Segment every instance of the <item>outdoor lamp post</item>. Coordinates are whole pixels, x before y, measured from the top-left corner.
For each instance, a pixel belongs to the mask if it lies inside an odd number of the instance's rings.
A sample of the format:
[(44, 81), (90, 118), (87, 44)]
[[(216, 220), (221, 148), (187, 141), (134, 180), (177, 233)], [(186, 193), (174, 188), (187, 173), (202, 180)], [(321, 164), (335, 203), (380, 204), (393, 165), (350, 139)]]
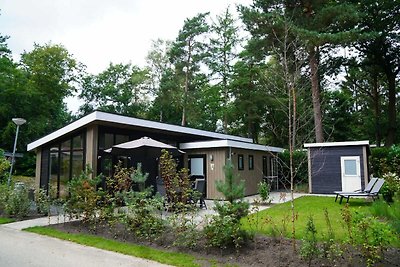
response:
[(24, 124), (25, 122), (26, 124), (26, 120), (22, 118), (13, 118), (12, 120), (17, 126), (15, 138), (13, 150), (11, 164), (11, 166), (8, 181), (8, 186), (9, 188), (11, 183), (11, 179), (13, 168), (13, 167), (15, 160), (15, 155), (17, 142), (19, 130), (19, 126)]

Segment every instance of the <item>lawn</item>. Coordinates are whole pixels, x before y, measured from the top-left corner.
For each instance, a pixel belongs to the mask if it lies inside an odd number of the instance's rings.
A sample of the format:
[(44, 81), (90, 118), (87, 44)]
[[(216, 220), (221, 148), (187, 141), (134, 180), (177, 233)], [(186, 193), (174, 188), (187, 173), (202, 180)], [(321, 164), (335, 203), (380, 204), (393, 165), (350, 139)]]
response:
[(14, 222), (15, 220), (11, 218), (8, 218), (0, 217), (0, 224), (4, 224)]
[[(306, 224), (310, 215), (312, 216), (317, 230), (317, 238), (322, 241), (323, 238), (323, 234), (327, 234), (327, 225), (324, 213), (324, 209), (327, 209), (336, 240), (344, 240), (346, 236), (346, 230), (343, 223), (341, 215), (341, 210), (345, 205), (334, 201), (333, 197), (306, 196), (298, 198), (294, 201), (295, 209), (297, 213), (297, 219), (295, 223), (296, 235), (296, 239), (303, 239), (305, 232)], [(259, 233), (271, 236), (272, 235), (276, 235), (276, 230), (274, 233), (274, 229), (282, 229), (285, 224), (286, 226), (286, 236), (290, 238), (292, 229), (291, 220), (290, 202), (279, 204), (270, 208), (248, 216), (247, 218), (242, 221), (244, 228), (254, 230)], [(352, 198), (349, 203), (350, 211), (356, 211), (370, 213), (370, 207), (371, 203), (367, 202), (363, 199)]]
[(196, 263), (197, 259), (193, 256), (188, 254), (176, 252), (171, 252), (159, 250), (145, 246), (132, 244), (108, 239), (101, 237), (92, 235), (68, 233), (60, 231), (59, 230), (47, 227), (32, 227), (23, 230), (26, 231), (70, 241), (80, 244), (95, 247), (101, 249), (112, 251), (128, 255), (147, 259), (170, 265), (188, 267), (200, 266)]

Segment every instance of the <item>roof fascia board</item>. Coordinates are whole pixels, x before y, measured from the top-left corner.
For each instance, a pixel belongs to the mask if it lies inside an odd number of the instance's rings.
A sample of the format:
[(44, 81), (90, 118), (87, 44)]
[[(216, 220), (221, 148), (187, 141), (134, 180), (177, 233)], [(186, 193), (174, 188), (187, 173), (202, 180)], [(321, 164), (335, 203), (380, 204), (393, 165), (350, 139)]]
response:
[(30, 151), (45, 144), (54, 140), (75, 130), (95, 121), (100, 121), (124, 124), (127, 124), (133, 126), (139, 126), (154, 129), (159, 129), (168, 131), (173, 132), (183, 133), (214, 138), (221, 139), (230, 139), (245, 142), (252, 143), (252, 139), (230, 135), (229, 135), (201, 130), (180, 126), (157, 122), (140, 119), (98, 111), (94, 111), (78, 120), (59, 129), (27, 145), (27, 150)]
[(57, 130), (35, 141), (27, 145), (27, 150), (30, 151), (42, 145), (52, 141), (62, 136), (82, 127), (96, 120), (96, 113), (94, 112), (77, 120), (76, 121), (69, 124), (64, 127)]
[(365, 140), (361, 141), (353, 141), (339, 142), (335, 142), (317, 143), (305, 143), (304, 146), (306, 148), (322, 147), (326, 147), (345, 146), (361, 146), (359, 145), (369, 146), (369, 142), (368, 140)]
[(113, 122), (130, 125), (137, 126), (147, 127), (148, 128), (165, 130), (173, 132), (183, 133), (196, 135), (215, 138), (220, 139), (229, 139), (239, 141), (252, 143), (252, 138), (247, 138), (236, 136), (218, 133), (202, 130), (186, 127), (175, 125), (157, 122), (141, 119), (135, 118), (119, 115), (101, 112), (98, 111), (97, 115), (97, 119), (102, 121)]
[(283, 152), (282, 148), (275, 147), (262, 145), (258, 144), (241, 142), (229, 140), (216, 140), (214, 141), (207, 141), (197, 142), (181, 143), (180, 145), (180, 149), (194, 149), (209, 148), (228, 147), (245, 149), (261, 151), (272, 152)]

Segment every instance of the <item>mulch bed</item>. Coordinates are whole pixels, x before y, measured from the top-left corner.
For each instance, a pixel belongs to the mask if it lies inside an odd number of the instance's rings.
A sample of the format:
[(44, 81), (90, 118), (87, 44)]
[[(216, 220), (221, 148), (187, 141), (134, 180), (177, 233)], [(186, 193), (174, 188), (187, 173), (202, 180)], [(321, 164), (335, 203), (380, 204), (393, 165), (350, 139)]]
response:
[[(164, 235), (159, 241), (151, 243), (137, 239), (125, 229), (123, 225), (116, 225), (111, 231), (109, 226), (97, 226), (95, 231), (85, 224), (80, 221), (76, 221), (48, 226), (69, 233), (80, 233), (96, 235), (106, 238), (134, 244), (145, 245), (154, 248), (168, 251), (190, 253), (200, 260), (197, 262), (202, 266), (210, 266), (217, 261), (219, 265), (250, 266), (295, 266), (297, 267), (308, 266), (308, 263), (301, 259), (298, 252), (294, 253), (291, 239), (280, 239), (263, 236), (256, 236), (253, 242), (242, 248), (237, 253), (234, 249), (228, 250), (223, 250), (205, 247), (204, 240), (199, 242), (198, 247), (192, 250), (170, 246), (175, 237), (166, 230)], [(330, 262), (328, 259), (320, 258), (313, 260), (311, 266), (366, 266), (365, 262), (362, 258), (360, 253), (351, 248), (346, 251), (342, 257), (335, 262)], [(377, 266), (400, 266), (400, 250), (392, 248), (384, 252), (384, 259)], [(296, 240), (298, 250), (300, 247), (300, 242)]]

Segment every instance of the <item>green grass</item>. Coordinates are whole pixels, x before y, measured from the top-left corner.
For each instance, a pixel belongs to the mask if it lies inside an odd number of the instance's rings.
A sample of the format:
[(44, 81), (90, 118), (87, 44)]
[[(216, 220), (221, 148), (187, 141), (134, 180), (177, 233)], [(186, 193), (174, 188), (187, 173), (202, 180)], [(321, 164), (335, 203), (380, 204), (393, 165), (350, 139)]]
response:
[[(327, 226), (324, 214), (324, 208), (327, 208), (333, 231), (334, 231), (336, 240), (344, 240), (346, 236), (346, 230), (343, 225), (341, 214), (341, 210), (345, 205), (334, 201), (334, 197), (304, 196), (294, 200), (295, 210), (297, 213), (297, 219), (295, 223), (296, 235), (296, 239), (302, 239), (305, 233), (306, 224), (309, 216), (313, 216), (317, 231), (317, 238), (320, 240), (324, 239), (322, 235), (327, 233)], [(274, 235), (274, 229), (278, 228), (282, 229), (283, 221), (284, 219), (287, 228), (286, 237), (291, 237), (291, 231), (292, 227), (291, 220), (292, 216), (291, 215), (290, 202), (278, 204), (270, 208), (248, 216), (247, 218), (242, 221), (244, 229), (254, 230), (258, 233), (264, 234), (269, 236)], [(370, 214), (370, 204), (363, 199), (352, 198), (349, 203), (350, 209), (353, 211), (358, 211)]]
[(0, 224), (5, 224), (13, 222), (15, 222), (15, 220), (11, 218), (8, 218), (0, 217)]
[(196, 263), (197, 259), (193, 256), (185, 253), (169, 252), (156, 249), (144, 246), (126, 243), (92, 235), (84, 234), (75, 234), (63, 232), (50, 227), (32, 227), (23, 230), (26, 231), (70, 241), (80, 244), (95, 247), (101, 249), (112, 251), (128, 255), (147, 259), (170, 265), (187, 267), (200, 266)]

